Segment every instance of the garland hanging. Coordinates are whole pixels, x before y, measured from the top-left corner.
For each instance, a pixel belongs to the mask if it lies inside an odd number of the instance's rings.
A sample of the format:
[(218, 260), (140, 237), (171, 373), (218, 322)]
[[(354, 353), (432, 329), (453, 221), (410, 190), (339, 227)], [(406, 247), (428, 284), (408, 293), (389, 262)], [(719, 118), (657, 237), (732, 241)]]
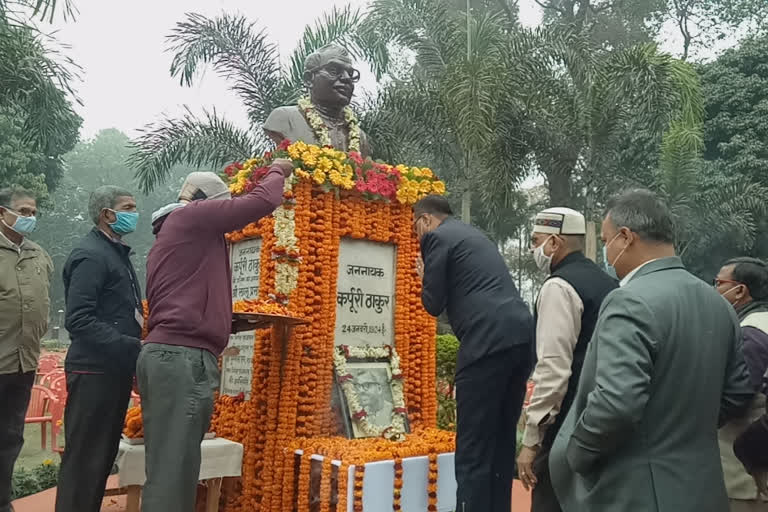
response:
[[(398, 441), (403, 439), (406, 432), (406, 422), (407, 412), (403, 390), (403, 376), (400, 366), (400, 359), (395, 349), (389, 345), (379, 346), (352, 346), (342, 345), (336, 348), (333, 356), (336, 375), (346, 398), (351, 417), (361, 431), (368, 437), (384, 437), (393, 441)], [(368, 413), (361, 404), (354, 383), (354, 378), (347, 368), (347, 359), (376, 360), (388, 360), (393, 378), (390, 384), (393, 401), (392, 422), (387, 426), (380, 426), (372, 424), (368, 419)]]
[[(319, 114), (308, 95), (299, 99), (298, 104), (312, 130), (321, 146), (333, 146), (327, 125)], [(352, 109), (347, 106), (343, 111), (349, 138), (348, 152), (360, 153), (361, 149), (361, 135), (358, 118)]]

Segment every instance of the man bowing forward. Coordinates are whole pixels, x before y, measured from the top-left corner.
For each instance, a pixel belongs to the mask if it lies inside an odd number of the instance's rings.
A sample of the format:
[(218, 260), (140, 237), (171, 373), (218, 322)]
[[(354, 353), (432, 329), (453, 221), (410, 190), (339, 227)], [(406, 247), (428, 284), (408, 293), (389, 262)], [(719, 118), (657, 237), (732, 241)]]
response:
[(435, 317), (447, 311), (451, 326), (460, 341), (456, 369), (457, 431), (455, 463), (457, 484), (457, 512), (509, 512), (511, 507), (511, 491), (516, 443), (516, 425), (520, 415), (531, 365), (532, 317), (519, 295), (497, 246), (477, 229), (452, 218), (449, 203), (442, 196), (427, 196), (414, 206), (414, 229), (419, 237), (423, 261), (417, 262), (417, 271), (423, 278), (422, 302), (426, 310)]

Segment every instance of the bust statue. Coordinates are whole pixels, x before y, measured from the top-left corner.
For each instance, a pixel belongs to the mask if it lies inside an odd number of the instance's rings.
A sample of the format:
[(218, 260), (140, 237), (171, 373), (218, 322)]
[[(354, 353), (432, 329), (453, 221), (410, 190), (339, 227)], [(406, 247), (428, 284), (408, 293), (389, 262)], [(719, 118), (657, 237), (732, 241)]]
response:
[(354, 92), (355, 84), (359, 81), (360, 73), (353, 66), (350, 54), (343, 48), (336, 45), (329, 45), (308, 56), (305, 62), (304, 83), (309, 92), (309, 97), (301, 98), (298, 105), (278, 107), (270, 114), (263, 127), (265, 134), (277, 144), (286, 139), (324, 146), (328, 145), (343, 151), (355, 151), (361, 153), (364, 157), (369, 155), (369, 148), (366, 135), (360, 129), (355, 115), (349, 106)]

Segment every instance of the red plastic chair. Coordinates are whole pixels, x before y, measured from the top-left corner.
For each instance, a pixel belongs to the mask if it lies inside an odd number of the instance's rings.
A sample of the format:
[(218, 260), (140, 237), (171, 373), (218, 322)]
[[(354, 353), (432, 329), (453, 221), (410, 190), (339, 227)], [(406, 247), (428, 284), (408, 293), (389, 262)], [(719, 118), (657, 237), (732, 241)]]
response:
[(65, 406), (65, 399), (58, 399), (51, 405), (52, 429), (52, 451), (61, 455), (64, 451), (64, 447), (60, 447), (58, 441), (58, 437), (61, 433), (63, 422)]
[(53, 381), (65, 375), (64, 369), (59, 368), (55, 368), (42, 375), (39, 384), (50, 388)]
[(49, 387), (56, 397), (62, 404), (66, 403), (67, 392), (66, 375), (62, 372), (60, 375), (53, 379), (48, 387)]
[(42, 356), (39, 361), (38, 364), (36, 379), (39, 383), (42, 377), (56, 369), (60, 367), (61, 363), (61, 359), (58, 355), (49, 354), (48, 355)]
[[(31, 391), (31, 396), (25, 420), (25, 424), (37, 423), (41, 423), (41, 448), (45, 450), (47, 438), (47, 429), (46, 424), (50, 423), (53, 428), (53, 410), (58, 402), (53, 392), (44, 386), (34, 385)], [(55, 434), (52, 427), (52, 435), (55, 439)]]

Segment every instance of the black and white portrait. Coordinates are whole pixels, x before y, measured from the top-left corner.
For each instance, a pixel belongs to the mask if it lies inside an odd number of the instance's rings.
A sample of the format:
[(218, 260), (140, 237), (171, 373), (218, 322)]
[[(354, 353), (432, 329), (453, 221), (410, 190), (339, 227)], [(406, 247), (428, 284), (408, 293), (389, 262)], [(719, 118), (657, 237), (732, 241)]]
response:
[[(373, 425), (379, 427), (387, 427), (392, 423), (393, 403), (391, 384), (391, 371), (389, 363), (384, 362), (378, 363), (348, 363), (350, 373), (353, 377), (353, 382), (360, 404), (366, 412), (368, 421)], [(355, 432), (355, 437), (359, 437), (361, 433)], [(352, 429), (357, 430), (354, 424)]]

